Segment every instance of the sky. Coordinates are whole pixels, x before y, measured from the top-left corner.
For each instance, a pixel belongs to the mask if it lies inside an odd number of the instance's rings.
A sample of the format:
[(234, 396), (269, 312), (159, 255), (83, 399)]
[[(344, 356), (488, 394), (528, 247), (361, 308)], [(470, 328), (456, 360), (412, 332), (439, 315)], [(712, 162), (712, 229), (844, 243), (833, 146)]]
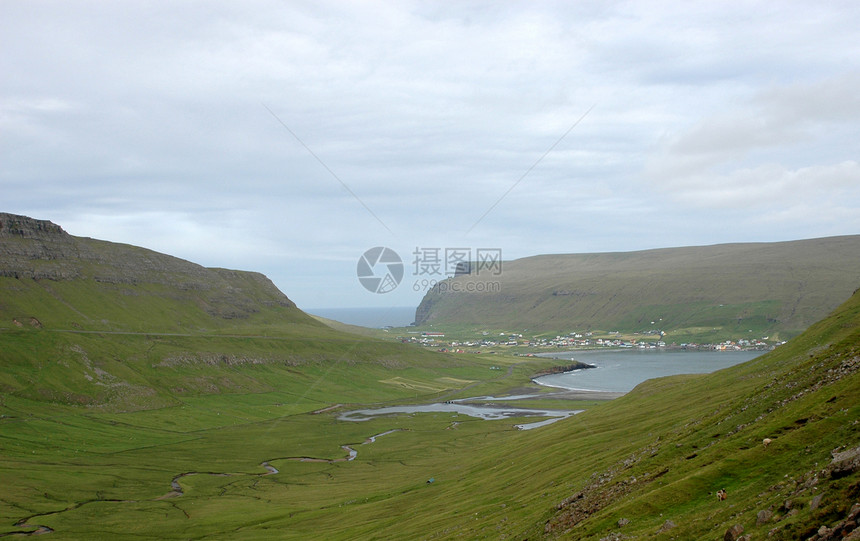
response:
[[(459, 257), (509, 260), (545, 253), (611, 252), (735, 242), (768, 242), (860, 233), (860, 2), (829, 2), (594, 2), (114, 1), (1, 0), (0, 13), (0, 210), (55, 222), (71, 234), (138, 245), (205, 265), (263, 272), (301, 308), (417, 306), (428, 286), (446, 277)], [(396, 282), (372, 281), (391, 273)]]

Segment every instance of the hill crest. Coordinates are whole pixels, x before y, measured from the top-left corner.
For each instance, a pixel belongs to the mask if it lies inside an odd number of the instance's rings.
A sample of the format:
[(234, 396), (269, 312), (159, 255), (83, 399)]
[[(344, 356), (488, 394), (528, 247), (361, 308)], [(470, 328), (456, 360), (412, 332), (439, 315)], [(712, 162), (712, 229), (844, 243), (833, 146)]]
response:
[[(527, 329), (533, 331), (608, 330), (643, 331), (657, 328), (665, 331), (719, 329), (727, 333), (755, 333), (795, 335), (841, 304), (860, 284), (860, 235), (770, 243), (743, 243), (606, 253), (541, 255), (505, 262), (500, 276), (480, 274), (458, 276), (445, 281), (426, 294), (416, 312), (416, 323), (442, 326), (480, 325), (514, 330)], [(473, 282), (497, 280), (498, 288), (479, 288)]]
[(206, 267), (175, 257), (139, 247), (71, 235), (52, 222), (0, 212), (0, 328), (11, 325), (12, 320), (34, 318), (51, 327), (99, 330), (150, 330), (169, 331), (218, 328), (227, 320), (283, 321), (319, 326), (317, 322), (305, 314), (265, 276), (261, 273)]

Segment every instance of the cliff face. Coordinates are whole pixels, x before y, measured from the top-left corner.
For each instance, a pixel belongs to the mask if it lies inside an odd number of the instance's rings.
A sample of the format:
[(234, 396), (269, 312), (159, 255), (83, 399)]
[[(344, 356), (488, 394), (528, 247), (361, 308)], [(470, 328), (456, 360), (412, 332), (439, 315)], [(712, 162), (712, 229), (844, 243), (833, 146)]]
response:
[[(206, 268), (179, 258), (138, 247), (69, 235), (59, 226), (47, 220), (39, 220), (0, 212), (0, 277), (64, 280), (80, 278), (115, 284), (155, 283), (175, 286), (184, 289), (211, 289), (213, 281), (229, 280), (255, 273)], [(267, 288), (272, 295), (279, 298), (282, 306), (295, 306), (263, 276), (258, 274), (255, 281)]]
[[(130, 297), (157, 299), (164, 304), (163, 310), (173, 314), (197, 310), (220, 319), (241, 319), (260, 313), (264, 308), (287, 309), (282, 314), (298, 319), (310, 319), (265, 276), (258, 273), (206, 268), (185, 260), (138, 247), (70, 235), (53, 222), (0, 212), (0, 295), (0, 321), (3, 311), (37, 305), (34, 296), (46, 292), (58, 303), (57, 310), (66, 310), (86, 314), (80, 320), (103, 320), (87, 303), (85, 297), (97, 297), (103, 301), (129, 306), (124, 318), (131, 320), (135, 318), (134, 308), (128, 301)], [(13, 317), (25, 317), (29, 314), (15, 313)], [(117, 324), (115, 316), (110, 319)]]
[(47, 220), (39, 220), (28, 217), (6, 213), (0, 213), (0, 238), (5, 237), (40, 238), (50, 237), (56, 235), (68, 235), (61, 227)]
[(79, 276), (79, 268), (73, 262), (81, 254), (73, 238), (59, 226), (47, 220), (37, 220), (32, 218), (5, 213), (0, 213), (0, 276), (19, 278), (73, 279)]

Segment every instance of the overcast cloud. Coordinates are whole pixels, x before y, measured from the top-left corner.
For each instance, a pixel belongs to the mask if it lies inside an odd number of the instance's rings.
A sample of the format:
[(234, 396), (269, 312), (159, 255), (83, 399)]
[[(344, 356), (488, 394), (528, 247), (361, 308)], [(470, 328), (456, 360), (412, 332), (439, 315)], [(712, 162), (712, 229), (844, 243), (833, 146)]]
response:
[[(495, 248), (507, 259), (539, 254), (629, 250), (729, 242), (774, 241), (860, 233), (860, 42), (857, 38), (860, 5), (856, 2), (452, 2), (140, 2), (4, 0), (0, 8), (0, 210), (54, 221), (73, 234), (144, 246), (207, 265), (262, 271), (303, 308), (417, 305), (423, 293), (414, 276), (413, 250), (420, 248)], [(358, 256), (372, 246), (390, 246), (404, 258), (406, 276), (398, 289), (385, 295), (367, 292), (355, 278)]]

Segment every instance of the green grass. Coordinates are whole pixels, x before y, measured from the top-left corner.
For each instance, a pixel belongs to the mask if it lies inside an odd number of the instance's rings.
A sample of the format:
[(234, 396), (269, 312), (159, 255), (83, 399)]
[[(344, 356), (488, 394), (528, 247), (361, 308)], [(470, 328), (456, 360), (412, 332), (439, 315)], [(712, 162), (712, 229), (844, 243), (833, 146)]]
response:
[[(807, 477), (827, 467), (832, 449), (858, 446), (860, 439), (857, 371), (847, 371), (841, 379), (827, 379), (834, 369), (860, 354), (860, 300), (858, 296), (834, 315), (768, 356), (711, 375), (681, 376), (648, 381), (618, 400), (591, 405), (585, 413), (534, 431), (514, 431), (515, 420), (487, 421), (444, 414), (398, 415), (357, 423), (337, 420), (337, 411), (310, 413), (336, 403), (406, 402), (438, 397), (379, 382), (392, 376), (392, 368), (367, 361), (307, 363), (285, 369), (267, 365), (240, 366), (235, 373), (260, 385), (254, 392), (199, 392), (164, 397), (175, 402), (160, 408), (128, 411), (40, 400), (9, 393), (3, 395), (0, 532), (21, 531), (18, 520), (55, 529), (52, 538), (214, 538), (257, 539), (454, 538), (549, 537), (598, 539), (615, 532), (649, 539), (668, 518), (678, 525), (669, 535), (679, 539), (719, 538), (735, 522), (756, 538), (795, 539), (814, 525), (835, 522), (858, 495), (858, 474), (834, 480), (819, 472), (816, 490), (802, 488)], [(432, 383), (447, 378), (477, 381), (464, 395), (494, 394), (526, 383), (528, 373), (546, 361), (488, 355), (449, 357), (412, 350), (428, 363), (406, 363), (393, 371), (407, 379)], [(594, 508), (572, 523), (569, 507), (555, 506), (581, 490)], [(145, 337), (84, 337), (84, 341), (118, 342), (100, 347), (139, 349)], [(299, 462), (294, 457), (344, 458), (343, 444), (352, 444), (359, 456), (352, 462)], [(187, 366), (170, 377), (185, 381), (196, 370), (207, 377), (224, 367)], [(180, 479), (184, 494), (163, 500), (175, 475), (200, 472)], [(780, 519), (757, 527), (756, 512), (771, 508)], [(174, 338), (152, 350), (163, 355), (180, 346)], [(514, 366), (509, 378), (489, 369), (490, 363)], [(796, 502), (797, 515), (778, 510), (787, 498)], [(712, 494), (724, 487), (730, 498), (720, 505)], [(262, 461), (270, 461), (281, 473), (266, 476)], [(815, 512), (808, 505), (816, 492), (825, 496)], [(221, 338), (223, 348), (249, 344)], [(362, 446), (368, 436), (398, 430)], [(768, 450), (760, 444), (763, 437), (775, 438)], [(134, 366), (145, 377), (144, 362)], [(619, 528), (621, 517), (631, 522)]]
[[(77, 239), (82, 255), (73, 265), (84, 277), (73, 280), (0, 279), (0, 535), (51, 527), (50, 539), (469, 539), (530, 538), (601, 539), (616, 533), (638, 538), (719, 539), (728, 527), (739, 522), (754, 539), (805, 539), (822, 524), (834, 524), (860, 496), (860, 473), (833, 478), (826, 472), (833, 450), (860, 446), (860, 382), (856, 371), (860, 349), (860, 294), (785, 346), (750, 362), (709, 375), (679, 376), (648, 381), (616, 401), (588, 403), (584, 413), (533, 431), (515, 430), (518, 419), (487, 421), (447, 414), (395, 415), (358, 422), (339, 421), (339, 413), (350, 408), (509, 393), (530, 385), (529, 377), (558, 361), (497, 354), (447, 355), (330, 328), (298, 311), (260, 275), (204, 268), (140, 249)], [(750, 321), (773, 308), (766, 300), (724, 299), (734, 312), (748, 310)], [(718, 308), (701, 305), (701, 322), (678, 323), (692, 335), (706, 332)], [(69, 270), (55, 260), (36, 260), (42, 271)], [(757, 526), (756, 512), (771, 508), (776, 519)], [(561, 407), (557, 397), (529, 401), (539, 407)], [(644, 304), (671, 315), (671, 303), (649, 302)], [(668, 518), (678, 526), (666, 534), (655, 533)], [(712, 494), (724, 487), (730, 498), (720, 505)], [(350, 445), (359, 455), (350, 462), (342, 445)], [(460, 333), (480, 332), (479, 326), (461, 324)], [(822, 494), (821, 507), (810, 509), (815, 494)], [(775, 440), (767, 450), (760, 444), (764, 436)], [(280, 471), (269, 476), (264, 460)], [(170, 494), (175, 479), (183, 494)], [(393, 430), (371, 444), (367, 438)], [(797, 513), (782, 508), (789, 499)], [(727, 286), (732, 277), (716, 274)]]
[(678, 330), (695, 327), (716, 330), (715, 334), (677, 334), (681, 341), (727, 340), (752, 336), (777, 335), (788, 339), (822, 318), (854, 291), (860, 278), (860, 235), (777, 243), (755, 243), (676, 248), (617, 253), (542, 255), (504, 262), (500, 276), (480, 274), (455, 278), (466, 291), (465, 282), (499, 281), (500, 291), (492, 293), (446, 293), (430, 290), (416, 311), (419, 325), (450, 328), (476, 326), (523, 332), (567, 332), (599, 329), (632, 332), (661, 329), (674, 336)]

